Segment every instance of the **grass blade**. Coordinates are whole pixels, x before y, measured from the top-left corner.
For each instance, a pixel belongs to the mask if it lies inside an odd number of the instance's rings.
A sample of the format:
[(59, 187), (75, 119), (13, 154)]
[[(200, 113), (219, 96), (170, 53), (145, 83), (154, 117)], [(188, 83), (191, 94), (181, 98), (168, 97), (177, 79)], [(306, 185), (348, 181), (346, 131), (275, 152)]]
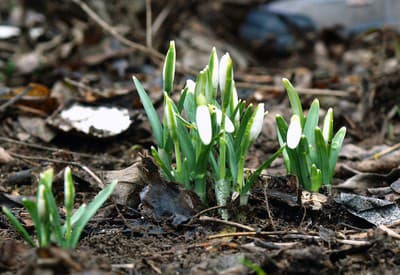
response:
[(329, 174), (331, 178), (333, 177), (337, 160), (342, 146), (343, 141), (346, 134), (346, 128), (342, 126), (335, 135), (332, 140), (330, 151), (329, 160), (329, 166), (330, 174)]
[(113, 181), (99, 193), (96, 196), (89, 204), (86, 209), (84, 213), (77, 222), (73, 229), (71, 241), (70, 248), (74, 248), (76, 247), (79, 240), (81, 234), (84, 228), (92, 217), (94, 216), (97, 211), (109, 197), (112, 193), (117, 184), (117, 181)]
[(36, 247), (35, 243), (26, 230), (18, 220), (11, 212), (7, 207), (3, 206), (2, 209), (3, 213), (6, 215), (10, 222), (14, 227), (23, 237), (32, 247)]

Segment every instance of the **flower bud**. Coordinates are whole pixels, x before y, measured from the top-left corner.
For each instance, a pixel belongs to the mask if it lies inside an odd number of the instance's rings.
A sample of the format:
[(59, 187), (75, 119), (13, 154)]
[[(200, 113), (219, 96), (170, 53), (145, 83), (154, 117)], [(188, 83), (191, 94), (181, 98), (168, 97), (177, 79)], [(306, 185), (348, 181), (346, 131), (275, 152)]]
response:
[(41, 183), (38, 187), (38, 191), (37, 204), (38, 214), (41, 220), (42, 220), (46, 219), (46, 215), (47, 213), (46, 208), (45, 191), (45, 186), (42, 184)]
[(201, 105), (197, 107), (196, 112), (196, 122), (198, 131), (200, 138), (204, 145), (206, 145), (210, 144), (212, 137), (212, 131), (211, 118), (209, 108), (205, 105)]
[(295, 149), (298, 145), (300, 141), (302, 134), (302, 130), (299, 116), (297, 115), (293, 115), (290, 122), (287, 133), (287, 146), (291, 149)]
[(250, 133), (250, 139), (252, 142), (258, 137), (261, 132), (263, 124), (264, 117), (265, 113), (264, 108), (264, 103), (259, 103), (255, 111), (256, 112), (255, 115), (251, 128)]
[[(226, 114), (225, 116), (225, 131), (229, 133), (233, 133), (235, 129), (233, 124), (229, 117)], [(222, 111), (220, 109), (216, 108), (215, 107), (216, 118), (216, 122), (217, 120), (218, 125), (221, 125), (222, 121)]]
[(64, 204), (67, 210), (68, 209), (72, 209), (75, 195), (75, 191), (73, 181), (70, 167), (66, 167), (64, 173)]

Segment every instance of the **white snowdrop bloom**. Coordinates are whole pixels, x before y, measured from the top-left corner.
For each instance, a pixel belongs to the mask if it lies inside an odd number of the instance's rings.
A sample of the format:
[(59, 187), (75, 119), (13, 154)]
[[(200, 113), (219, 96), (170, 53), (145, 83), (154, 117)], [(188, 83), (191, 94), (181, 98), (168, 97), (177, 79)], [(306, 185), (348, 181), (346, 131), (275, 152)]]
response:
[(218, 88), (219, 68), (218, 58), (217, 53), (215, 48), (214, 46), (212, 50), (212, 54), (213, 60), (212, 58), (213, 63), (212, 66), (213, 64), (212, 80), (213, 88), (216, 89)]
[(195, 90), (195, 86), (196, 84), (193, 80), (189, 79), (186, 82), (186, 87), (188, 88), (188, 92), (194, 94)]
[(302, 130), (299, 116), (297, 115), (293, 115), (290, 122), (287, 133), (287, 146), (291, 149), (295, 149), (298, 145), (300, 141), (302, 134)]
[(229, 67), (228, 64), (232, 62), (229, 53), (225, 53), (227, 54), (223, 55), (220, 61), (219, 68), (219, 84), (222, 95), (223, 94), (225, 90), (226, 78), (228, 67)]
[(66, 168), (64, 172), (64, 195), (65, 201), (64, 203), (66, 207), (72, 207), (74, 198), (74, 186), (72, 181), (70, 177), (71, 175), (71, 171), (70, 167), (66, 167)]
[[(228, 116), (226, 114), (225, 117), (225, 131), (229, 133), (233, 133), (234, 131), (234, 126), (232, 122)], [(216, 120), (219, 126), (222, 122), (222, 111), (220, 109), (216, 108), (215, 107), (216, 116)]]
[(196, 112), (196, 122), (200, 138), (204, 145), (206, 145), (210, 144), (212, 137), (212, 131), (211, 118), (209, 108), (205, 105), (201, 105), (197, 107)]
[(256, 112), (250, 132), (250, 140), (253, 141), (257, 138), (260, 133), (262, 129), (265, 112), (264, 109), (264, 103), (259, 103), (255, 112)]
[(40, 184), (38, 188), (38, 199), (37, 204), (39, 217), (42, 219), (44, 219), (46, 216), (46, 203), (44, 194), (45, 188), (44, 190), (45, 186), (42, 184)]

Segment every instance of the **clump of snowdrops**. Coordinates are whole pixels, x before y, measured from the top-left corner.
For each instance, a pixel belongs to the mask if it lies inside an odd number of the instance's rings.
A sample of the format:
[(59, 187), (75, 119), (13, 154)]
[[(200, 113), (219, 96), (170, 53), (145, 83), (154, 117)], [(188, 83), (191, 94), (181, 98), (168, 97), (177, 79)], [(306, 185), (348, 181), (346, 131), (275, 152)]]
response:
[[(196, 80), (188, 80), (180, 95), (178, 102), (174, 102), (171, 96), (174, 80), (176, 52), (173, 40), (166, 55), (163, 71), (163, 101), (164, 113), (162, 119), (160, 119), (149, 97), (138, 80), (132, 77), (153, 131), (157, 146), (151, 148), (152, 154), (166, 179), (180, 183), (186, 188), (194, 190), (204, 203), (207, 203), (207, 182), (212, 182), (218, 204), (224, 206), (232, 197), (239, 196), (242, 205), (247, 203), (248, 192), (263, 169), (267, 168), (271, 163), (282, 151), (283, 147), (258, 167), (256, 171), (247, 177), (245, 170), (246, 153), (259, 135), (261, 131), (265, 114), (264, 104), (260, 103), (255, 106), (239, 99), (234, 83), (232, 59), (227, 52), (219, 61), (214, 47), (211, 53), (208, 65), (198, 74)], [(222, 211), (223, 218), (227, 218), (227, 213)]]
[(23, 199), (22, 203), (27, 210), (33, 222), (37, 238), (37, 244), (18, 220), (7, 207), (2, 207), (2, 211), (8, 218), (11, 223), (27, 242), (34, 247), (46, 247), (53, 243), (62, 248), (74, 249), (78, 243), (82, 232), (89, 221), (112, 193), (118, 181), (114, 181), (102, 190), (88, 205), (82, 204), (73, 214), (75, 191), (70, 168), (66, 167), (64, 174), (64, 196), (65, 218), (64, 224), (61, 223), (61, 219), (52, 190), (53, 170), (51, 169), (45, 171), (40, 176), (37, 192), (36, 201)]
[(288, 125), (282, 116), (276, 116), (276, 123), (279, 143), (283, 146), (286, 144), (283, 154), (284, 162), (288, 173), (294, 173), (298, 178), (300, 183), (306, 190), (318, 192), (322, 185), (330, 186), (338, 157), (346, 132), (346, 127), (340, 128), (334, 136), (333, 129), (333, 111), (330, 107), (325, 115), (322, 125), (322, 129), (318, 126), (319, 116), (319, 103), (318, 99), (313, 100), (307, 115), (303, 114), (302, 106), (298, 94), (288, 79), (283, 79), (283, 83), (287, 92), (291, 106), (293, 114)]

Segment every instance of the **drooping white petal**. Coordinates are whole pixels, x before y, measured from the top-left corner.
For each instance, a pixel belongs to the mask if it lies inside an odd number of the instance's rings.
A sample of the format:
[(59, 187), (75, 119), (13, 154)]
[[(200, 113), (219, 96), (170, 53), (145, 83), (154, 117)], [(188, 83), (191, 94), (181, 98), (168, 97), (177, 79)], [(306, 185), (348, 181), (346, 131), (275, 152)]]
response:
[(213, 68), (212, 75), (212, 80), (213, 88), (216, 89), (218, 88), (219, 68), (218, 58), (217, 53), (215, 47), (213, 47), (211, 55), (212, 55)]
[(39, 217), (42, 219), (44, 219), (46, 216), (46, 204), (44, 192), (45, 190), (45, 186), (42, 184), (41, 183), (38, 187), (38, 199), (37, 204)]
[(295, 149), (298, 145), (300, 141), (302, 134), (302, 130), (299, 116), (297, 115), (293, 115), (290, 122), (287, 133), (287, 146), (291, 149)]
[[(225, 131), (229, 133), (233, 133), (234, 131), (234, 126), (232, 122), (228, 116), (226, 114), (225, 117)], [(216, 116), (216, 120), (219, 126), (222, 122), (222, 111), (220, 109), (216, 108), (215, 109)]]
[(186, 82), (186, 87), (188, 88), (188, 92), (194, 94), (195, 90), (195, 86), (196, 84), (193, 80), (189, 79)]
[(223, 55), (220, 61), (219, 68), (219, 84), (222, 95), (223, 94), (225, 90), (226, 79), (228, 67), (228, 64), (232, 62), (230, 57), (229, 53), (225, 53), (227, 54)]
[(263, 124), (264, 117), (265, 113), (264, 108), (264, 103), (259, 103), (255, 112), (256, 112), (250, 132), (250, 140), (253, 141), (258, 137), (261, 132)]
[[(239, 100), (238, 99), (237, 91), (235, 85), (233, 85), (233, 88), (231, 98), (231, 102), (232, 106), (231, 107), (231, 111), (233, 112), (238, 104)], [(237, 122), (239, 122), (240, 118), (240, 113), (238, 112), (236, 112), (234, 119)]]
[(197, 107), (196, 112), (196, 122), (200, 138), (204, 145), (206, 145), (210, 144), (212, 137), (212, 131), (211, 118), (209, 108), (205, 105), (201, 105)]

